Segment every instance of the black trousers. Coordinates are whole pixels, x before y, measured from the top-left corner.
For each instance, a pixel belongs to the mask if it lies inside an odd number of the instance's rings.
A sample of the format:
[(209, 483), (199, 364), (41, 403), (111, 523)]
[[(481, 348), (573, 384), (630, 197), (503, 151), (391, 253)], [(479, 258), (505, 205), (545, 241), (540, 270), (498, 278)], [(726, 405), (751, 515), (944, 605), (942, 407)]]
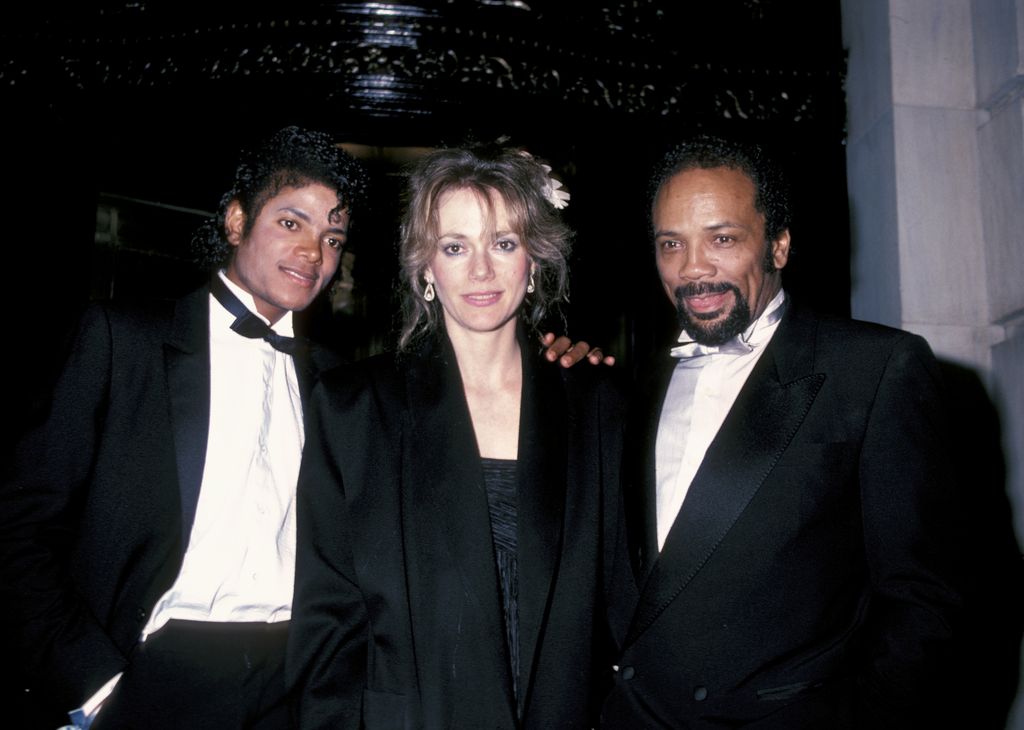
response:
[(181, 730), (185, 729), (252, 730), (286, 730), (289, 726), (289, 713), (284, 676), (284, 662), (288, 623), (220, 623), (173, 620), (140, 644), (133, 654), (130, 664), (97, 715), (90, 730)]

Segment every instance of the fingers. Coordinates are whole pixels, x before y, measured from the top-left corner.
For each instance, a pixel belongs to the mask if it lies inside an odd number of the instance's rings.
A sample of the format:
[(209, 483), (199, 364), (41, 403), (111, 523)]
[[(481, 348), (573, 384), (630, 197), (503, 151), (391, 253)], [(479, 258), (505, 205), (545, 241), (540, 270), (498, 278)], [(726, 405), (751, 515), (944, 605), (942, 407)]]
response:
[(574, 343), (566, 336), (557, 336), (551, 332), (547, 332), (541, 338), (541, 342), (546, 348), (544, 355), (549, 362), (558, 361), (561, 366), (567, 368), (572, 367), (585, 359), (592, 365), (602, 364), (610, 366), (615, 364), (615, 356), (605, 355), (599, 347), (591, 348), (587, 342), (581, 341)]
[(584, 341), (579, 341), (570, 345), (561, 356), (559, 362), (562, 367), (568, 368), (574, 366), (586, 357), (590, 351), (590, 346)]
[(549, 362), (554, 362), (574, 348), (573, 345), (568, 337), (563, 336), (557, 337), (552, 333), (547, 333), (542, 339), (542, 343), (548, 347), (545, 352), (545, 356)]

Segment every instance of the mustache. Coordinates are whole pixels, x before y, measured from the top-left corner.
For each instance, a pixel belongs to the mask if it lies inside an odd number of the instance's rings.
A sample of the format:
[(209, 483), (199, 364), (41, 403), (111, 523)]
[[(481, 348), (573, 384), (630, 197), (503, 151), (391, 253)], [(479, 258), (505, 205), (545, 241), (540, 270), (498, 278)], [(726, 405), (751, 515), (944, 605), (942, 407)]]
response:
[(735, 285), (727, 282), (692, 282), (687, 284), (681, 285), (674, 290), (674, 294), (677, 304), (681, 305), (684, 298), (698, 296), (723, 293), (732, 291), (739, 296), (739, 290)]

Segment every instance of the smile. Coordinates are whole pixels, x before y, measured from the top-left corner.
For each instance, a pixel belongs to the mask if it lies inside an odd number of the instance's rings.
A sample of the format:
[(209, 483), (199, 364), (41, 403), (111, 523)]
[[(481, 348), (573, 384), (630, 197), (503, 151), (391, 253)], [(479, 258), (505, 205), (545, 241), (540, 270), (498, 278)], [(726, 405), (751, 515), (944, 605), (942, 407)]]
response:
[(300, 286), (309, 287), (314, 287), (319, 277), (315, 272), (311, 273), (288, 267), (281, 266), (280, 269), (283, 273)]
[(694, 296), (684, 297), (688, 308), (695, 312), (702, 313), (707, 313), (719, 310), (725, 305), (730, 292), (725, 290), (725, 292), (711, 293)]
[(499, 290), (494, 292), (481, 292), (461, 295), (464, 301), (471, 305), (480, 307), (489, 306), (497, 302), (500, 298), (502, 293)]

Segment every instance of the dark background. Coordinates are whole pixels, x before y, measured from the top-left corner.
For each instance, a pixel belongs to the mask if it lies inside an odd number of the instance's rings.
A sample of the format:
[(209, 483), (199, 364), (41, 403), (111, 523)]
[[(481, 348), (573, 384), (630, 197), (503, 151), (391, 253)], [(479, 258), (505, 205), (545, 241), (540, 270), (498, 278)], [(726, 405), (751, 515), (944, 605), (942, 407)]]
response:
[(659, 340), (673, 322), (655, 281), (647, 244), (645, 187), (648, 168), (667, 143), (700, 129), (760, 138), (774, 145), (793, 172), (799, 206), (787, 288), (821, 307), (845, 314), (849, 305), (849, 252), (845, 180), (843, 70), (838, 3), (796, 4), (770, 0), (735, 0), (705, 4), (678, 2), (547, 3), (492, 0), (456, 0), (430, 3), (292, 3), (273, 12), (232, 4), (195, 12), (170, 4), (122, 3), (27, 11), (3, 33), (0, 82), (7, 111), (10, 195), (24, 220), (15, 289), (26, 308), (19, 316), (35, 324), (53, 304), (73, 308), (91, 298), (178, 295), (202, 279), (188, 256), (189, 233), (229, 187), (238, 149), (289, 123), (326, 130), (368, 162), (374, 176), (373, 205), (355, 215), (354, 301), (336, 316), (323, 304), (305, 317), (307, 330), (330, 339), (352, 358), (370, 354), (390, 342), (395, 304), (391, 297), (401, 165), (418, 148), (506, 138), (550, 162), (573, 196), (565, 217), (577, 233), (568, 334), (600, 343), (629, 363)]
[[(266, 10), (253, 3), (38, 3), (5, 9), (0, 34), (0, 110), (5, 124), (0, 156), (4, 218), (3, 318), (7, 334), (5, 446), (40, 416), (78, 314), (91, 299), (177, 296), (204, 280), (189, 251), (190, 233), (216, 206), (230, 183), (239, 149), (290, 123), (324, 130), (366, 162), (373, 176), (372, 203), (354, 218), (350, 295), (337, 310), (322, 299), (300, 318), (299, 326), (354, 359), (388, 346), (394, 333), (395, 244), (403, 165), (424, 148), (506, 138), (548, 161), (573, 196), (565, 217), (576, 233), (567, 334), (602, 345), (630, 369), (673, 334), (675, 321), (655, 276), (647, 229), (647, 172), (667, 144), (698, 131), (725, 133), (767, 142), (790, 170), (796, 203), (792, 255), (783, 277), (789, 293), (822, 310), (849, 314), (850, 254), (845, 162), (844, 66), (839, 3), (774, 0), (543, 2), (536, 0), (456, 0), (432, 2), (321, 3), (298, 0)], [(969, 616), (975, 631), (962, 639), (955, 671), (950, 674), (946, 726), (999, 727), (1016, 687), (1021, 607), (1020, 588), (1006, 592), (1006, 575), (1019, 570), (1019, 553), (1008, 526), (997, 420), (972, 373), (951, 374), (961, 396), (952, 407), (959, 423), (972, 425), (961, 444), (966, 455), (985, 454), (986, 472), (962, 459), (962, 483), (986, 486), (970, 498), (971, 565), (991, 568), (976, 572)], [(0, 656), (12, 656), (9, 632), (2, 632)], [(22, 698), (10, 696), (5, 682), (4, 706), (15, 707)], [(1005, 570), (994, 554), (1018, 562)]]

